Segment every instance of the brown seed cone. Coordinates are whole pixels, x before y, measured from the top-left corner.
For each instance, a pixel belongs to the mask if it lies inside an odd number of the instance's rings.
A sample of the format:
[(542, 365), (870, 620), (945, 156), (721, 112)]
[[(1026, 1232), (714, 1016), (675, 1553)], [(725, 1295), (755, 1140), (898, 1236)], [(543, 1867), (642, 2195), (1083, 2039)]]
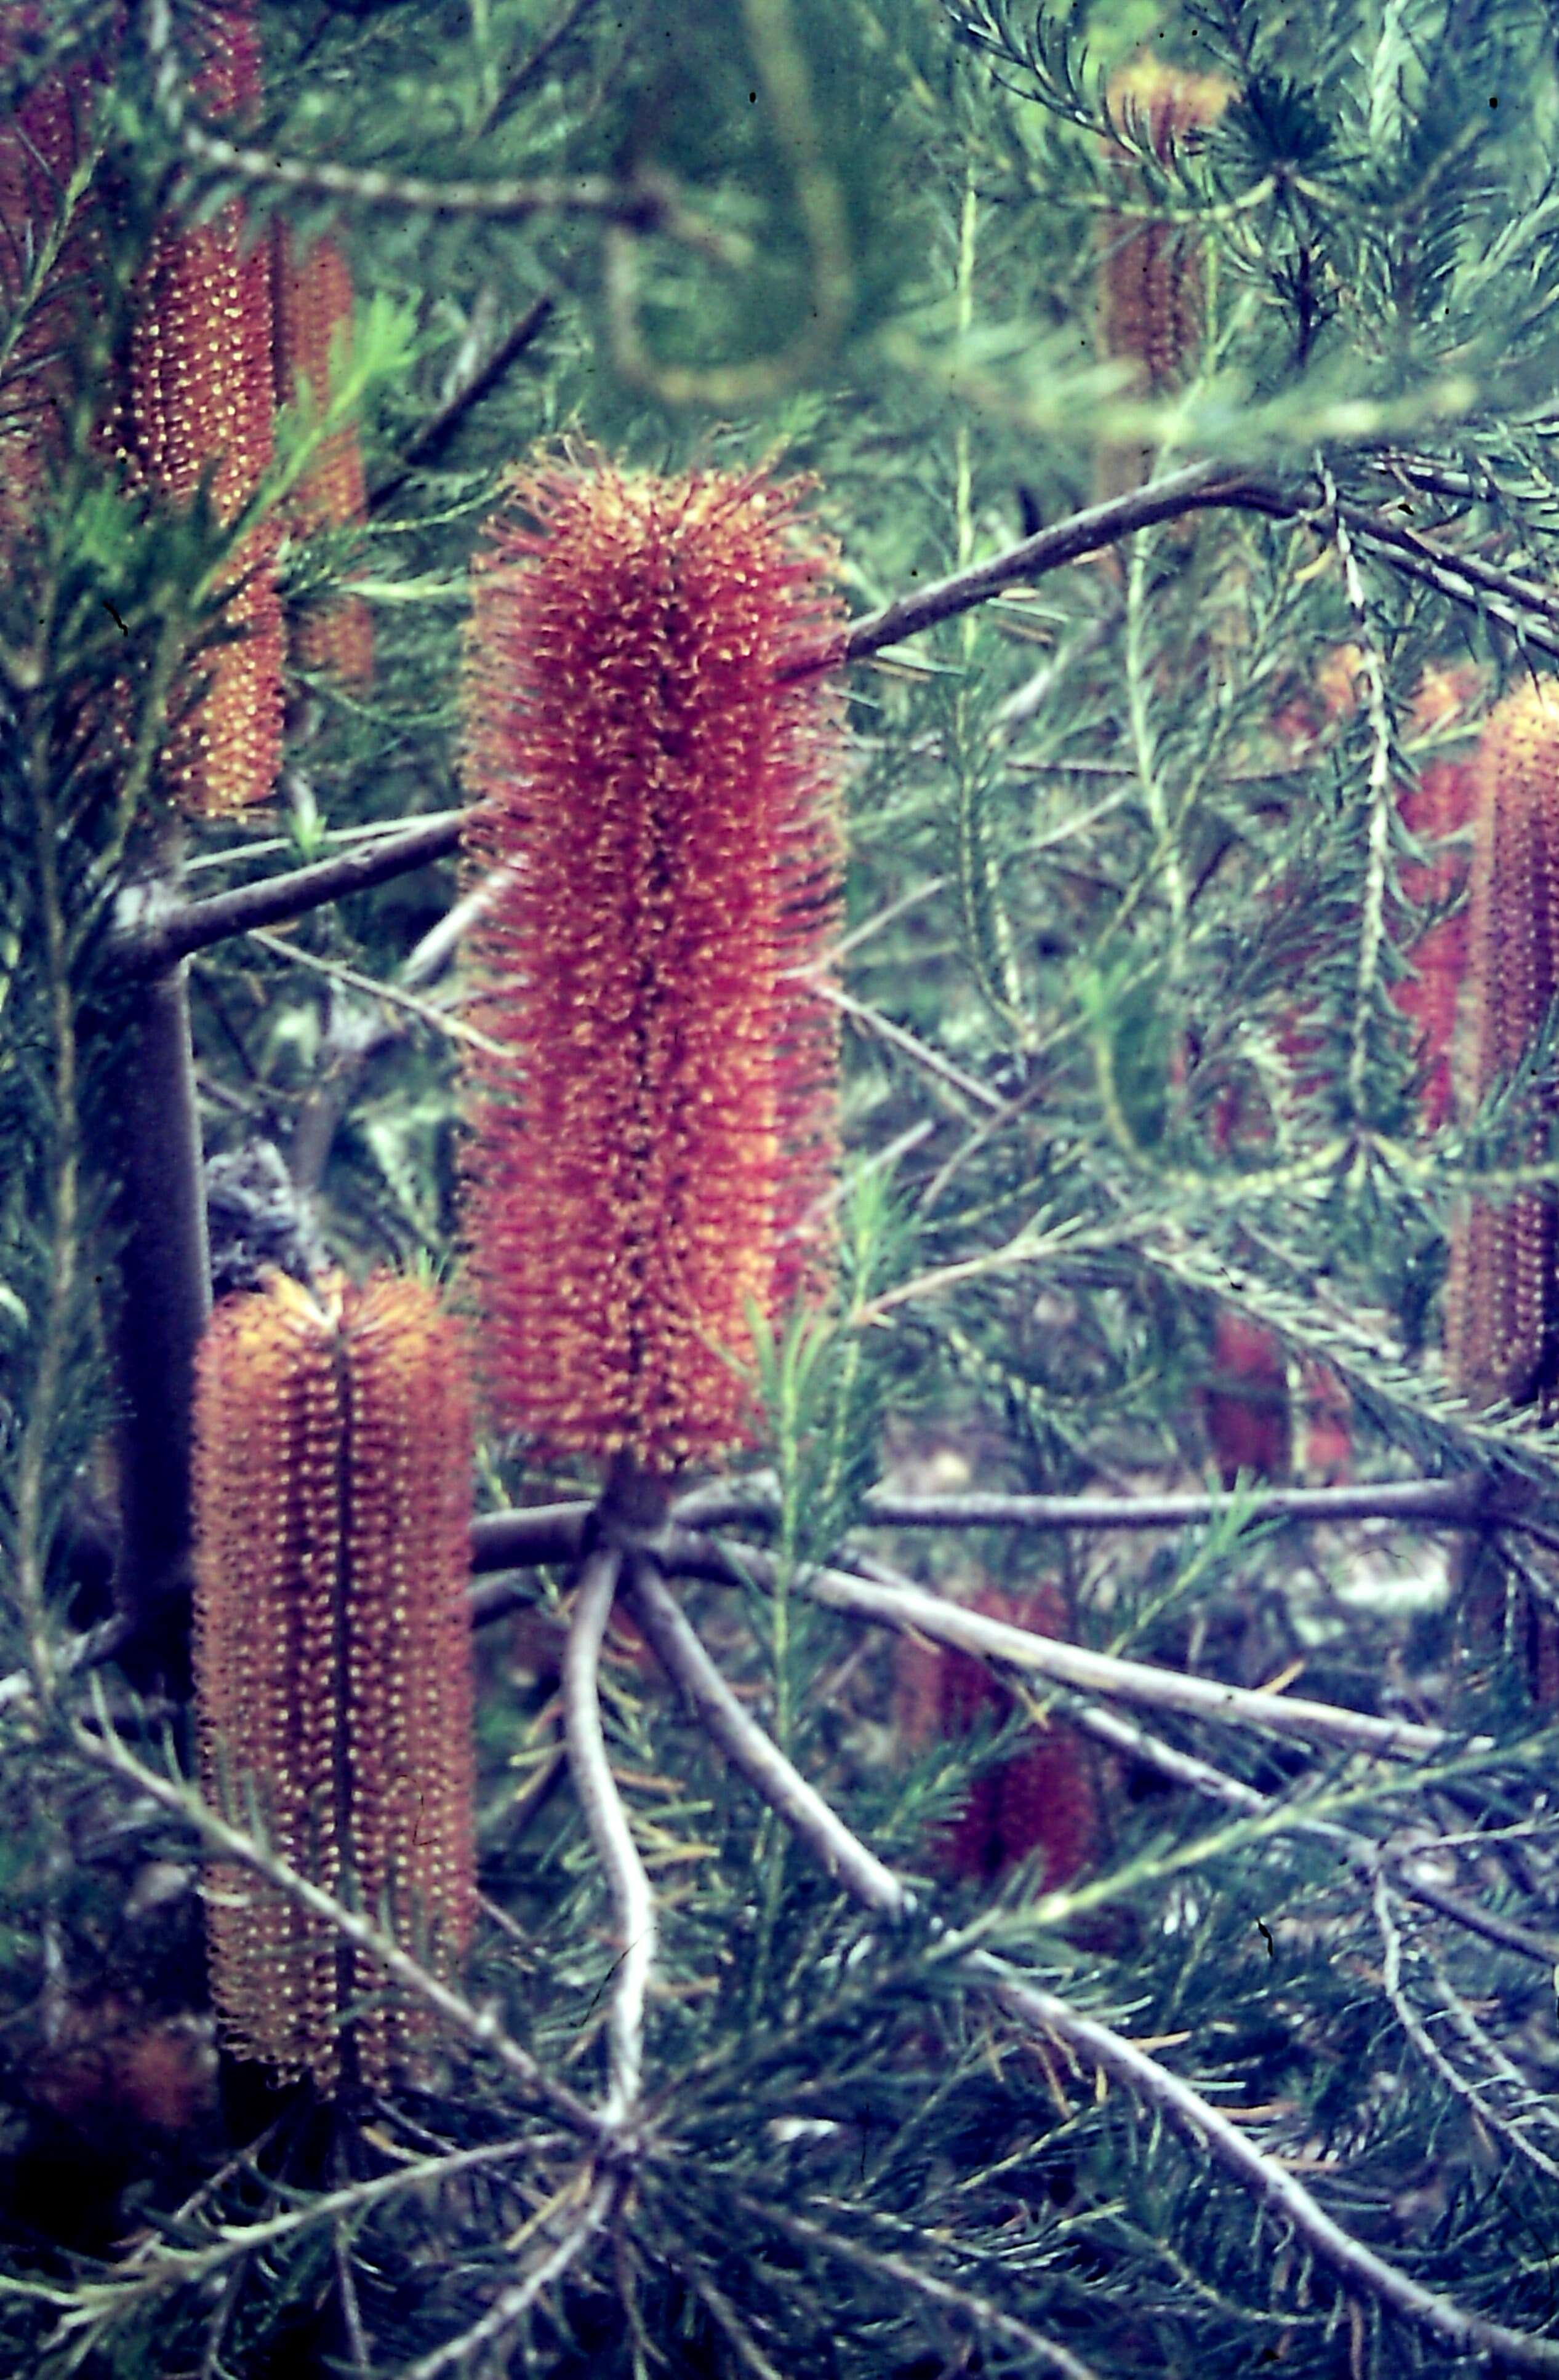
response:
[[(276, 217), (273, 225), (271, 255), (274, 385), (278, 404), (292, 400), (299, 376), (310, 385), (315, 405), (323, 408), (328, 397), (332, 370), (349, 361), (353, 300), (350, 269), (340, 245), (324, 236), (304, 251), (286, 223)], [(357, 433), (348, 425), (329, 439), (291, 500), (290, 516), (302, 534), (359, 522), (365, 515), (364, 475)], [(360, 598), (350, 595), (304, 614), (291, 633), (294, 655), (304, 668), (330, 670), (349, 682), (365, 684), (372, 675), (372, 632), (370, 610)]]
[[(1559, 991), (1559, 684), (1547, 678), (1520, 686), (1503, 699), (1486, 723), (1473, 769), (1474, 838), (1468, 948), (1472, 1039), (1467, 1089), (1475, 1104), (1527, 1054)], [(1555, 1213), (1550, 1200), (1533, 1190), (1499, 1203), (1471, 1199), (1454, 1227), (1445, 1326), (1446, 1363), (1453, 1381), (1473, 1404), (1550, 1405), (1559, 1381), (1559, 1284), (1555, 1276)], [(1463, 1623), (1473, 1649), (1486, 1649), (1509, 1630), (1535, 1703), (1547, 1709), (1559, 1702), (1559, 1611), (1524, 1585), (1512, 1595), (1503, 1569), (1472, 1548), (1463, 1565)], [(1528, 1153), (1540, 1154), (1547, 1131), (1538, 1126)]]
[[(196, 1405), (196, 1683), (203, 1791), (244, 1824), (256, 1817), (272, 1847), (328, 1890), (350, 1884), (365, 1912), (439, 1972), (449, 1968), (468, 1940), (474, 1906), (469, 1624), (466, 1605), (472, 1431), (458, 1337), (429, 1291), (412, 1282), (380, 1278), (359, 1292), (335, 1285), (323, 1306), (286, 1275), (217, 1305), (200, 1354)], [(238, 2052), (333, 2091), (347, 2072), (376, 2088), (405, 2068), (428, 2028), (422, 2010), (276, 1888), (232, 1864), (215, 1863), (206, 1887), (213, 1992), (225, 2035)], [(349, 2051), (344, 2050), (343, 2022), (358, 2004)]]
[[(88, 301), (94, 260), (91, 237), (79, 217), (67, 227), (57, 255), (0, 375), (0, 552), (15, 558), (36, 515), (49, 459), (62, 446), (61, 419), (79, 386), (80, 315)], [(79, 61), (27, 89), (11, 113), (0, 114), (0, 309), (14, 310), (28, 294), (32, 263), (60, 229), (67, 184), (79, 163), (94, 86), (95, 67)], [(0, 2), (0, 75), (16, 70), (27, 39), (39, 31), (37, 8)]]

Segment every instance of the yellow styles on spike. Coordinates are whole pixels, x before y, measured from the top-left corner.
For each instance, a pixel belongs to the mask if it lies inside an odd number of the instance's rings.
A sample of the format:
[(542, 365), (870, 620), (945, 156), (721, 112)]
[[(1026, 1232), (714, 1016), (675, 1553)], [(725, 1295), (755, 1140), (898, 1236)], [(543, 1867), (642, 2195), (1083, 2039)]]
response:
[[(262, 1290), (219, 1302), (198, 1356), (194, 1463), (197, 1709), (202, 1790), (241, 1826), (257, 1820), (272, 1848), (328, 1891), (345, 1893), (436, 1972), (448, 1973), (466, 1945), (474, 1912), (469, 1633), (467, 1603), (472, 1447), (463, 1350), (456, 1329), (425, 1286), (381, 1275), (359, 1291), (335, 1281), (317, 1299), (280, 1273)], [(428, 2030), (427, 2012), (325, 1924), (250, 1870), (219, 1861), (207, 1875), (206, 1895), (213, 1992), (225, 2035), (237, 2052), (330, 2092), (349, 2081), (378, 2088), (413, 2065)]]

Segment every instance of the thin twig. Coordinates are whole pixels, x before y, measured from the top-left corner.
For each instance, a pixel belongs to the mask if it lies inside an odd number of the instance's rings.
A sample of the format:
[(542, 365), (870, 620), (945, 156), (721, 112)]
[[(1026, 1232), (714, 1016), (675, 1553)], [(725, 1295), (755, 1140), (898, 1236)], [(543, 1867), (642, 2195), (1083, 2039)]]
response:
[(1255, 482), (1215, 461), (1201, 461), (1122, 496), (1088, 508), (1000, 553), (884, 606), (850, 625), (836, 659), (856, 662), (985, 601), (1008, 587), (1032, 580), (1139, 529), (1194, 510), (1230, 503), (1254, 491)]
[(369, 976), (343, 963), (314, 953), (259, 928), (250, 929), (252, 938), (277, 958), (304, 966), (358, 992), (398, 1009), (446, 1038), (460, 1040), (497, 1057), (508, 1055), (506, 1048), (442, 1008), (397, 986)]
[(147, 48), (153, 64), (156, 103), (171, 132), (192, 162), (241, 182), (352, 201), (364, 207), (518, 222), (542, 212), (589, 215), (624, 229), (663, 233), (696, 249), (730, 261), (732, 244), (716, 227), (690, 214), (667, 176), (643, 172), (628, 182), (597, 175), (437, 182), (423, 177), (275, 154), (215, 135), (195, 120), (185, 103), (188, 76), (173, 42), (169, 0), (147, 0)]
[[(861, 1526), (1107, 1530), (1217, 1525), (1236, 1510), (1248, 1527), (1277, 1522), (1322, 1524), (1383, 1518), (1437, 1527), (1522, 1525), (1519, 1512), (1505, 1510), (1483, 1473), (1468, 1473), (1450, 1478), (1359, 1483), (1333, 1488), (1257, 1490), (1242, 1496), (1181, 1492), (1138, 1496), (1057, 1496), (968, 1492), (920, 1496), (873, 1487), (861, 1500)], [(775, 1518), (776, 1500), (757, 1479), (713, 1486), (678, 1503), (674, 1515), (683, 1524), (705, 1528)]]
[(1094, 2369), (1067, 2349), (1002, 2309), (989, 2299), (936, 2277), (908, 2258), (869, 2247), (770, 2202), (761, 2203), (739, 2192), (737, 2202), (751, 2216), (777, 2228), (808, 2247), (823, 2249), (830, 2255), (891, 2282), (896, 2289), (923, 2297), (962, 2313), (978, 2326), (1020, 2350), (1026, 2363), (1061, 2375), (1061, 2380), (1098, 2380)]
[(813, 990), (851, 1019), (907, 1054), (925, 1071), (977, 1102), (997, 1110), (1005, 1104), (999, 1095), (883, 1014), (820, 977), (813, 978)]
[(913, 1906), (912, 1895), (860, 1841), (798, 1772), (735, 1695), (652, 1561), (637, 1559), (631, 1567), (627, 1600), (636, 1619), (668, 1674), (687, 1695), (706, 1731), (790, 1828), (807, 1843), (829, 1876), (844, 1881), (857, 1898), (901, 1914)]
[[(1451, 1751), (1458, 1741), (1441, 1729), (1251, 1688), (1245, 1688), (1088, 1649), (1022, 1629), (953, 1602), (875, 1565), (871, 1579), (831, 1568), (802, 1568), (796, 1575), (795, 1587), (821, 1604), (1029, 1670), (1089, 1694), (1303, 1739), (1336, 1742), (1377, 1756), (1408, 1760), (1431, 1757)], [(778, 1567), (773, 1557), (750, 1547), (731, 1548), (727, 1560), (712, 1562), (707, 1543), (671, 1528), (651, 1548), (666, 1569), (702, 1576), (722, 1575), (736, 1568), (761, 1585), (772, 1585)], [(1483, 1750), (1491, 1739), (1465, 1739), (1468, 1749)]]
[(568, 1758), (575, 1787), (591, 1838), (607, 1876), (623, 1949), (615, 1971), (608, 2028), (611, 2059), (611, 2086), (602, 2117), (603, 2125), (615, 2130), (632, 2120), (639, 2098), (642, 2075), (645, 1998), (658, 1948), (654, 1899), (612, 1771), (604, 1739), (598, 1694), (599, 1661), (603, 1634), (615, 1597), (624, 1558), (618, 1548), (608, 1545), (587, 1560), (578, 1588), (563, 1666), (563, 1684)]
[[(1419, 1873), (1425, 1861), (1444, 1846), (1443, 1839), (1404, 1845), (1382, 1844), (1334, 1821), (1314, 1818), (1295, 1809), (1289, 1813), (1296, 1829), (1333, 1840), (1372, 1882), (1389, 1873), (1403, 1894), (1438, 1911), (1455, 1924), (1551, 1971), (1559, 1965), (1559, 1939), (1537, 1934), (1436, 1884)], [(1272, 1798), (1205, 1760), (1163, 1742), (1139, 1724), (1096, 1706), (1072, 1706), (1068, 1720), (1118, 1754), (1150, 1766), (1168, 1779), (1219, 1803), (1254, 1815), (1273, 1808)]]
[(1371, 1904), (1382, 1944), (1382, 1984), (1404, 2030), (1422, 2058), (1477, 2119), (1552, 2181), (1559, 2181), (1559, 2166), (1527, 2137), (1518, 2121), (1490, 2104), (1486, 2096), (1441, 2048), (1409, 1999), (1402, 1977), (1402, 1937), (1387, 1878), (1376, 1876)]
[(385, 506), (408, 481), (416, 470), (436, 463), (469, 414), (492, 392), (515, 362), (530, 347), (554, 312), (557, 299), (550, 293), (543, 293), (536, 298), (465, 382), (429, 419), (403, 450), (399, 467), (368, 491), (366, 510), (370, 516)]
[(438, 2380), (440, 2375), (466, 2363), (518, 2323), (545, 2289), (564, 2273), (608, 2220), (618, 2184), (608, 2177), (598, 2181), (583, 2211), (546, 2256), (521, 2280), (504, 2291), (481, 2318), (470, 2327), (403, 2372), (402, 2380)]

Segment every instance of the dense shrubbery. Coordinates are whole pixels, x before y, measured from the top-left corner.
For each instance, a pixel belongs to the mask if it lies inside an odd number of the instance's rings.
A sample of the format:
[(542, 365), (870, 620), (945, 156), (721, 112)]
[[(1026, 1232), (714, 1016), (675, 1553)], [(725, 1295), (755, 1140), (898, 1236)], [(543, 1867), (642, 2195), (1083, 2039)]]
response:
[[(1558, 55), (1546, 12), (1497, 0), (51, 0), (0, 7), (0, 2360), (7, 2370), (131, 2376), (1553, 2371)], [(271, 1359), (252, 1373), (255, 1676), (292, 1682), (250, 1706), (243, 1469), (203, 1427), (204, 1534), (191, 1553), (190, 1378), (210, 1293), (328, 1303), (376, 1266), (436, 1281), (475, 1342), (495, 1267), (555, 1262), (584, 1197), (576, 1144), (566, 1195), (467, 1259), (462, 1062), (544, 1081), (560, 1147), (613, 1034), (649, 1048), (591, 1112), (622, 1116), (624, 1193), (664, 1222), (654, 1262), (604, 1214), (552, 1280), (632, 1285), (603, 1295), (596, 1402), (724, 1387), (677, 1233), (699, 1227), (741, 1276), (755, 1441), (668, 1481), (591, 1451), (661, 1459), (683, 1420), (562, 1430), (512, 1343), (487, 1376), (522, 1383), (479, 1435), (472, 1532), (479, 1902), (463, 1971), (409, 1877), (414, 1724), (375, 1775), (361, 1714), (420, 1690), (352, 1632), (414, 1609), (396, 1514), (447, 1542), (453, 1490), (420, 1467), (415, 1389), (376, 1438), (351, 1400), (381, 1377), (313, 1318), (316, 1398)], [(846, 615), (847, 908), (833, 968), (762, 905), (776, 881), (827, 908), (827, 869), (757, 761), (746, 849), (724, 744), (712, 844), (674, 843), (764, 645), (688, 661), (696, 568), (674, 534), (638, 627), (662, 641), (589, 753), (629, 751), (636, 894), (570, 1039), (531, 985), (505, 1023), (505, 953), (569, 967), (566, 892), (491, 922), (503, 852), (467, 806), (516, 788), (567, 875), (566, 710), (541, 736), (504, 718), (492, 655), (463, 661), (470, 565), (522, 467), (811, 482)], [(201, 1895), (254, 1891), (254, 1921), (216, 1914), (218, 1998), (233, 1949), (308, 1943), (326, 2029), (284, 2085), (217, 2044)], [(843, 1138), (831, 1289), (777, 1301), (807, 1269), (762, 1237), (840, 1018)], [(192, 1558), (221, 1598), (225, 1711), (194, 1721)], [(610, 917), (615, 783), (603, 760), (580, 914)], [(688, 1084), (740, 1081), (751, 1180), (734, 1135), (692, 1129)], [(811, 1036), (805, 1068), (726, 1065), (742, 1035)], [(318, 1585), (330, 1664), (287, 1638), (288, 1597)], [(732, 1021), (700, 1042), (683, 967), (708, 965)], [(326, 1840), (333, 1817), (386, 1843), (377, 1886)], [(752, 906), (765, 978), (720, 937)]]

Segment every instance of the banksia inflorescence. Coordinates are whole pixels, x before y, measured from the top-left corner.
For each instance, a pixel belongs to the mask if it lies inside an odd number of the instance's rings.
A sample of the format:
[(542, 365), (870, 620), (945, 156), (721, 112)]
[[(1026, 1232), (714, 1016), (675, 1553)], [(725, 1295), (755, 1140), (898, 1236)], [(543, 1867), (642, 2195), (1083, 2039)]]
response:
[[(1127, 154), (1113, 151), (1121, 190), (1120, 211), (1106, 211), (1102, 222), (1098, 312), (1099, 346), (1104, 357), (1132, 366), (1133, 394), (1148, 398), (1171, 394), (1191, 375), (1200, 361), (1206, 331), (1208, 268), (1203, 237), (1196, 226), (1144, 220), (1139, 211), (1146, 205), (1140, 176)], [(1188, 148), (1216, 123), (1235, 93), (1224, 78), (1178, 68), (1151, 56), (1135, 60), (1112, 78), (1108, 96), (1114, 117), (1139, 129), (1161, 161)], [(1100, 456), (1100, 496), (1124, 493), (1145, 478), (1151, 456), (1135, 445), (1111, 445)]]
[[(1054, 1719), (1018, 1750), (980, 1771), (958, 1815), (937, 1830), (932, 1848), (938, 1866), (948, 1876), (986, 1884), (999, 1879), (1022, 1859), (1036, 1858), (1038, 1889), (1054, 1889), (1071, 1880), (1099, 1856), (1103, 1834), (1097, 1759), (1086, 1738), (1064, 1719)], [(991, 1662), (954, 1647), (905, 1636), (895, 1647), (895, 1713), (902, 1741), (914, 1752), (1006, 1724), (1017, 1706), (1012, 1686)], [(1047, 1584), (1017, 1597), (988, 1586), (972, 1598), (969, 1609), (1040, 1634), (1063, 1637), (1069, 1634), (1065, 1599), (1056, 1586)]]
[[(268, 258), (263, 245), (244, 250), (242, 204), (232, 200), (212, 220), (159, 230), (140, 279), (130, 334), (123, 436), (129, 471), (177, 503), (188, 502), (207, 473), (216, 513), (229, 521), (253, 495), (272, 455), (272, 331)], [(223, 624), (245, 634), (201, 654), (199, 668), (211, 682), (179, 722), (164, 760), (166, 783), (183, 808), (202, 817), (228, 815), (269, 795), (280, 763), (282, 622), (273, 569), (278, 530), (267, 521), (247, 537), (236, 560)], [(205, 114), (242, 120), (258, 105), (261, 85), (258, 41), (247, 0), (233, 0), (203, 20), (207, 49), (192, 79), (193, 96)]]
[[(0, 119), (0, 308), (9, 314), (31, 298), (0, 382), (0, 548), (13, 557), (37, 503), (47, 460), (61, 444), (58, 417), (75, 395), (81, 358), (80, 316), (91, 277), (91, 249), (79, 221), (68, 226), (42, 290), (30, 290), (33, 264), (56, 229), (67, 186), (80, 158), (93, 93), (94, 67), (77, 60), (32, 84)], [(0, 2), (0, 76), (18, 71), (26, 42), (41, 30), (38, 7)]]
[[(353, 301), (351, 271), (338, 242), (323, 235), (304, 250), (286, 221), (275, 219), (272, 239), (272, 288), (275, 390), (279, 403), (293, 399), (299, 377), (309, 385), (315, 406), (323, 409), (329, 396), (333, 364), (337, 373), (349, 362)], [(301, 534), (348, 526), (365, 517), (365, 484), (357, 431), (349, 424), (333, 433), (291, 498), (289, 515)], [(347, 681), (365, 683), (372, 673), (371, 620), (361, 597), (349, 595), (307, 612), (292, 633), (296, 659), (308, 669), (328, 669)]]
[[(1469, 919), (1465, 907), (1436, 918), (1414, 941), (1410, 952), (1412, 973), (1391, 987), (1394, 1003), (1417, 1027), (1420, 1073), (1420, 1110), (1427, 1129), (1438, 1130), (1449, 1120), (1454, 1103), (1453, 1053), (1461, 990), (1468, 970)], [(1398, 813), (1417, 838), (1440, 844), (1431, 857), (1402, 866), (1399, 880), (1404, 895), (1420, 908), (1445, 908), (1466, 886), (1468, 855), (1450, 841), (1469, 824), (1473, 810), (1475, 767), (1470, 751), (1440, 756), (1424, 763), (1414, 783), (1398, 793)], [(1478, 670), (1466, 664), (1426, 669), (1415, 698), (1410, 723), (1419, 735), (1441, 731), (1449, 735), (1468, 721), (1481, 687)]]
[[(1468, 926), (1468, 971), (1472, 1017), (1469, 1090), (1480, 1101), (1529, 1054), (1559, 992), (1559, 684), (1545, 678), (1520, 685), (1498, 704), (1485, 725), (1473, 771), (1474, 841)], [(1555, 1274), (1554, 1207), (1542, 1192), (1531, 1189), (1499, 1203), (1475, 1197), (1457, 1225), (1453, 1243), (1447, 1316), (1447, 1363), (1455, 1384), (1474, 1403), (1533, 1402), (1553, 1391), (1559, 1344), (1559, 1280)], [(1541, 1127), (1534, 1132), (1534, 1155), (1547, 1136)]]
[(734, 1365), (752, 1356), (749, 1309), (769, 1313), (825, 1278), (826, 1228), (818, 1219), (835, 1154), (836, 1019), (811, 978), (835, 918), (842, 849), (832, 779), (838, 736), (836, 699), (822, 670), (840, 634), (826, 548), (802, 539), (794, 499), (760, 474), (674, 477), (549, 468), (518, 479), (477, 564), (467, 661), (468, 776), (480, 803), (469, 846), (480, 867), (505, 870), (471, 940), (486, 995), (476, 1015), (492, 1050), (472, 1059), (468, 1238), (485, 1311), (487, 1376), (498, 1418), (557, 1455), (625, 1456), (663, 1475), (741, 1440), (750, 1399)]
[[(335, 1282), (321, 1302), (281, 1274), (267, 1288), (219, 1303), (200, 1353), (196, 1405), (196, 1676), (203, 1791), (244, 1825), (256, 1815), (271, 1846), (326, 1889), (344, 1892), (435, 1970), (447, 1971), (466, 1945), (474, 1912), (469, 1637), (467, 1608), (472, 1431), (459, 1336), (429, 1289), (384, 1275), (359, 1291)], [(216, 2006), (232, 2046), (290, 2077), (307, 2072), (326, 2092), (351, 2079), (378, 2088), (414, 2059), (427, 2017), (373, 1962), (250, 1871), (219, 1863), (208, 1881), (208, 1929)]]

